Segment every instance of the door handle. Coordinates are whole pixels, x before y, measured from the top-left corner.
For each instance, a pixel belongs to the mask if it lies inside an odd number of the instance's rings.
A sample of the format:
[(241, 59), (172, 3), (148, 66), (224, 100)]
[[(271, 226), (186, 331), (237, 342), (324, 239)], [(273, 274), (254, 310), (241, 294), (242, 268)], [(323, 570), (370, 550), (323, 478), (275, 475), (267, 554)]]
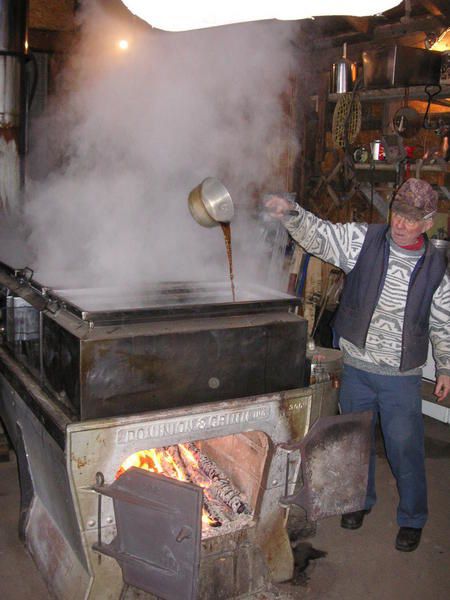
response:
[(183, 526), (179, 532), (176, 538), (176, 542), (180, 543), (181, 542), (186, 539), (188, 539), (192, 537), (192, 533), (193, 533), (191, 528), (187, 526)]

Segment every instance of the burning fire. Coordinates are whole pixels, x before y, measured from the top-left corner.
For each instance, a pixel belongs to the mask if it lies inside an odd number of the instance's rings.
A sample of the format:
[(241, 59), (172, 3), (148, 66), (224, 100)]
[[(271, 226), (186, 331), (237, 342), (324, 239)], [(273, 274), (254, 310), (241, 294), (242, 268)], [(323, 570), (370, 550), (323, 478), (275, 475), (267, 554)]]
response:
[(165, 461), (172, 465), (177, 474), (176, 478), (182, 481), (187, 481), (186, 476), (175, 462), (172, 456), (164, 450), (156, 449), (149, 450), (145, 450), (134, 453), (124, 461), (116, 474), (116, 479), (118, 479), (124, 472), (133, 467), (136, 467), (153, 472), (166, 475), (162, 462)]
[(234, 488), (227, 476), (208, 458), (202, 454), (195, 444), (188, 443), (169, 447), (138, 451), (127, 458), (121, 465), (116, 474), (116, 480), (130, 468), (135, 467), (176, 479), (180, 481), (191, 482), (203, 489), (203, 500), (202, 521), (203, 527), (220, 527), (224, 521), (232, 520), (241, 513), (249, 514), (249, 510), (238, 491)]

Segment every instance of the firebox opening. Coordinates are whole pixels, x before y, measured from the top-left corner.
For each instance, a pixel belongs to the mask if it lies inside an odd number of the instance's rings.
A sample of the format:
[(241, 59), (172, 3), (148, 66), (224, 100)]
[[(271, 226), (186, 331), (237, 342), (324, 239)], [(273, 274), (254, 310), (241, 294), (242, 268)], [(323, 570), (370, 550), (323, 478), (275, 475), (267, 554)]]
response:
[(269, 445), (267, 436), (261, 432), (247, 432), (216, 438), (191, 442), (181, 442), (174, 445), (142, 450), (131, 455), (123, 461), (116, 473), (116, 479), (133, 466), (197, 485), (203, 489), (202, 538), (209, 537), (245, 527), (253, 521), (257, 507)]

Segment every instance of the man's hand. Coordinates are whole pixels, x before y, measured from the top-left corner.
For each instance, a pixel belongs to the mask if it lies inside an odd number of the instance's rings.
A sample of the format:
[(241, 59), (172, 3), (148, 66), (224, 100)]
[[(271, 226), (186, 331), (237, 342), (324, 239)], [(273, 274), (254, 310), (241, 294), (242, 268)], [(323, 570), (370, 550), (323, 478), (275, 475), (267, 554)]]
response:
[(286, 215), (286, 212), (293, 208), (292, 203), (285, 199), (279, 196), (274, 195), (269, 198), (265, 203), (265, 209), (272, 217), (280, 219)]
[(447, 396), (450, 392), (450, 375), (439, 375), (437, 379), (436, 385), (434, 391), (434, 395), (438, 397), (438, 402), (442, 402)]

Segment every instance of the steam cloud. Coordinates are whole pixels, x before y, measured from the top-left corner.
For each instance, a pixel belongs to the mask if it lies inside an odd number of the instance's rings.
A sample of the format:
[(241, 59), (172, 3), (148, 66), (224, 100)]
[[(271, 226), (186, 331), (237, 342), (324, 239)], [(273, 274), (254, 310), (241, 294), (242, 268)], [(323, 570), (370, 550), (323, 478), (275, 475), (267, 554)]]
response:
[[(220, 178), (230, 191), (238, 211), (232, 229), (236, 282), (262, 280), (267, 266), (260, 241), (261, 225), (249, 218), (245, 207), (250, 205), (254, 191), (283, 190), (286, 184), (274, 175), (281, 153), (287, 149), (280, 95), (286, 89), (289, 74), (293, 69), (294, 49), (290, 42), (295, 32), (293, 23), (261, 22), (183, 33), (166, 33), (154, 30), (123, 33), (122, 25), (93, 5), (83, 15), (81, 43), (61, 82), (61, 95), (52, 102), (47, 115), (34, 126), (25, 216), (37, 279), (50, 285), (74, 287), (75, 282), (92, 285), (138, 285), (150, 281), (227, 280), (228, 268), (221, 230), (202, 228), (189, 215), (187, 203), (188, 192), (209, 175)], [(131, 40), (128, 52), (114, 51), (114, 42), (124, 36)]]

